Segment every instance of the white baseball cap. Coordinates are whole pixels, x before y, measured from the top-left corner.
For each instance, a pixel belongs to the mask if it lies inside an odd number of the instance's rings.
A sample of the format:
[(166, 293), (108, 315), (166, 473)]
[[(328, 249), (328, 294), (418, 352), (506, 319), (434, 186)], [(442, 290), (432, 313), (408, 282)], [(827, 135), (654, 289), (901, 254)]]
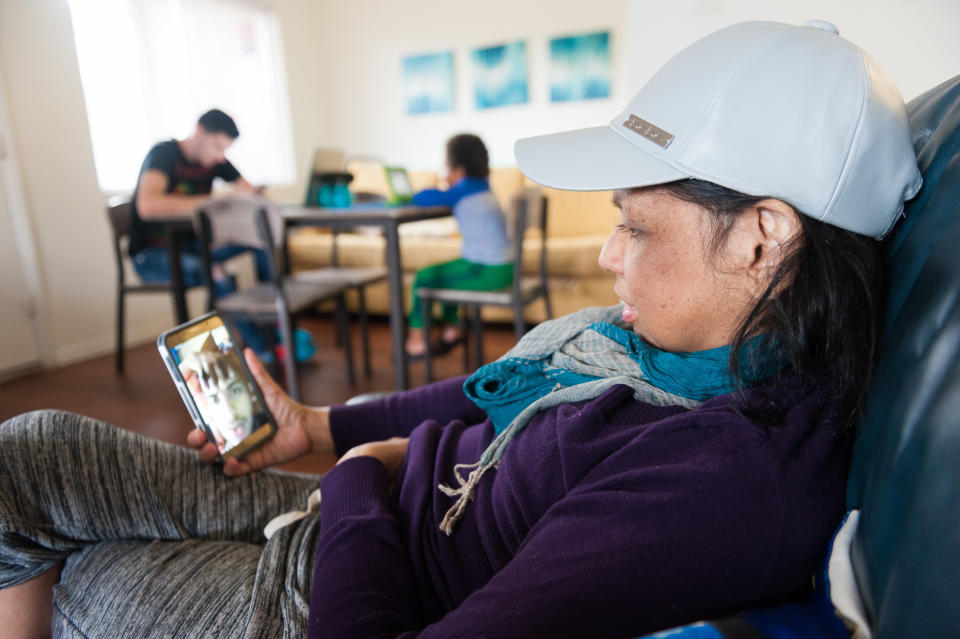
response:
[(750, 195), (779, 198), (812, 218), (864, 235), (882, 238), (903, 213), (903, 202), (915, 196), (922, 184), (902, 98), (892, 81), (864, 51), (840, 37), (833, 24), (814, 20), (800, 27), (770, 22), (745, 22), (718, 31), (684, 49), (663, 66), (609, 125), (522, 139), (514, 147), (519, 169), (540, 185), (567, 190), (590, 191), (649, 186), (693, 177)]

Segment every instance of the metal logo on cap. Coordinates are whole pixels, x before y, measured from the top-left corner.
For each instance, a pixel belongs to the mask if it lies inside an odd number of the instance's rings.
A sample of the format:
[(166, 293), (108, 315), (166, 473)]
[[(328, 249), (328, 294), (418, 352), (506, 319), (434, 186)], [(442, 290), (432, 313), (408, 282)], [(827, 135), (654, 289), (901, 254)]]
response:
[(667, 148), (675, 136), (631, 113), (626, 121), (623, 122), (623, 126), (655, 143), (663, 148)]

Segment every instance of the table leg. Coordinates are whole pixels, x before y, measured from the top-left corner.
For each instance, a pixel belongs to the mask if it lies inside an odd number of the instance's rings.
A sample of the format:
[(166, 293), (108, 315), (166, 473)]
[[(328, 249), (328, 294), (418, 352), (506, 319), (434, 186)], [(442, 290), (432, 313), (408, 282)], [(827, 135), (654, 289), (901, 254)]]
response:
[(398, 223), (392, 221), (385, 226), (387, 250), (386, 256), (387, 260), (389, 296), (389, 312), (393, 361), (395, 377), (395, 385), (397, 390), (406, 390), (408, 386), (408, 377), (407, 360), (405, 348), (406, 324), (402, 271), (399, 242)]
[(177, 325), (188, 321), (186, 294), (180, 257), (180, 244), (183, 233), (168, 226), (165, 233), (170, 266), (170, 278), (171, 292), (174, 304), (174, 312)]

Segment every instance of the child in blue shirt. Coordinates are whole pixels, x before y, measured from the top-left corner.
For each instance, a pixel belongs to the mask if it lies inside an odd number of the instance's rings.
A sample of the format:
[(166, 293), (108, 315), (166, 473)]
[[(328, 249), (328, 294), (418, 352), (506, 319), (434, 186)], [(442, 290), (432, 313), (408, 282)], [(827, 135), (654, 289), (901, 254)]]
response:
[[(483, 141), (474, 134), (459, 134), (449, 139), (446, 148), (447, 181), (451, 185), (448, 191), (428, 189), (415, 194), (413, 204), (424, 206), (442, 205), (451, 207), (462, 237), (463, 244), (460, 258), (427, 267), (417, 272), (413, 286), (413, 299), (408, 319), (409, 329), (406, 347), (409, 356), (421, 357), (429, 346), (423, 330), (423, 302), (416, 293), (419, 288), (445, 288), (465, 290), (496, 290), (512, 283), (514, 265), (510, 260), (510, 243), (507, 233), (504, 212), (489, 187), (489, 156)], [(461, 336), (458, 305), (443, 304), (442, 320), (445, 325), (441, 334), (441, 350), (458, 341)]]

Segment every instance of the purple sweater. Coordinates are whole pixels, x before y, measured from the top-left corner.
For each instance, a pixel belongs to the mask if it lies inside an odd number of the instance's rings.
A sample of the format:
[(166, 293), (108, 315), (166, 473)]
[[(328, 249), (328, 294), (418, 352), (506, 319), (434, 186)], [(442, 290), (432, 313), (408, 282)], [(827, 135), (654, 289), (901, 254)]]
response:
[(353, 458), (333, 468), (322, 482), (322, 531), (316, 554), (310, 605), (310, 637), (634, 637), (657, 629), (774, 603), (806, 590), (843, 510), (851, 437), (837, 434), (833, 417), (839, 405), (830, 388), (787, 379), (748, 391), (755, 400), (750, 418), (738, 413), (732, 395), (715, 398), (690, 411), (635, 402), (628, 387), (618, 385), (593, 400), (557, 406), (537, 415), (509, 446), (497, 470), (486, 473), (452, 536), (446, 537), (437, 526), (453, 500), (436, 490), (437, 483), (454, 484), (453, 465), (476, 462), (495, 434), (484, 413), (464, 396), (460, 377), (366, 404), (332, 409), (331, 426), (338, 454), (367, 441), (410, 435), (408, 453), (391, 492), (384, 467), (373, 457)]

